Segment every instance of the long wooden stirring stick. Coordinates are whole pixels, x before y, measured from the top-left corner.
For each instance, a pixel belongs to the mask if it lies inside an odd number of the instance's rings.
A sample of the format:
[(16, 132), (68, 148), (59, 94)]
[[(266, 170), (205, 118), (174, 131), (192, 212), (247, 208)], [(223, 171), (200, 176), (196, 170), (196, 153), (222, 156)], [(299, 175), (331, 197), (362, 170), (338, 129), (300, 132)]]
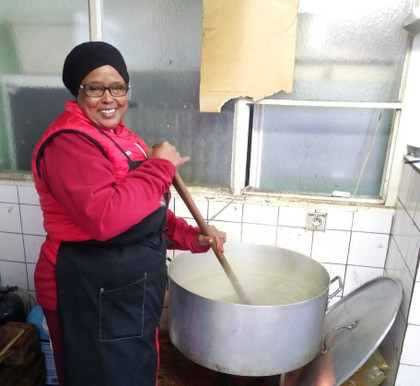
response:
[(207, 236), (212, 237), (213, 241), (211, 247), (223, 268), (236, 292), (242, 304), (246, 304), (250, 305), (251, 301), (245, 293), (237, 278), (223, 253), (217, 248), (216, 242), (208, 227), (185, 185), (185, 184), (178, 172), (177, 171), (173, 179), (173, 185), (191, 213), (202, 233)]

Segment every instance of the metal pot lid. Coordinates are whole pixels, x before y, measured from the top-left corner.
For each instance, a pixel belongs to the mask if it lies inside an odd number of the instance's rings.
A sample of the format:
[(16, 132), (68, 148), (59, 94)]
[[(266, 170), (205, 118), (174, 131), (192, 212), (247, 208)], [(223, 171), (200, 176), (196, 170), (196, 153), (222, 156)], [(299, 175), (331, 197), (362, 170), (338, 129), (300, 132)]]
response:
[(320, 350), (314, 360), (302, 368), (290, 373), (286, 374), (286, 380), (295, 380), (292, 384), (299, 386), (340, 385), (353, 375), (370, 357), (380, 344), (390, 329), (395, 319), (402, 300), (403, 292), (400, 282), (388, 276), (380, 276), (364, 284), (327, 309), (324, 325), (324, 335)]

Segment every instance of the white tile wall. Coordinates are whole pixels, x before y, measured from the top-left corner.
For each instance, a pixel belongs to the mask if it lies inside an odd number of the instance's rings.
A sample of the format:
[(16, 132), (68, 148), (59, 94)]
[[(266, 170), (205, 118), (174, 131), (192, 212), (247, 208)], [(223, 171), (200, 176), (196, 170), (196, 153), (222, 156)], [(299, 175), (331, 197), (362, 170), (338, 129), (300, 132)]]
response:
[(5, 261), (0, 261), (0, 268), (1, 286), (17, 286), (24, 289), (28, 289), (28, 283), (27, 268), (25, 263), (21, 263)]
[(23, 233), (27, 234), (38, 235), (46, 235), (43, 226), (43, 221), (42, 212), (39, 206), (22, 204), (20, 205), (21, 211), (22, 223)]
[(35, 264), (27, 264), (28, 283), (28, 290), (31, 291), (35, 291), (34, 280), (34, 278)]
[(258, 244), (269, 245), (274, 246), (276, 242), (277, 228), (276, 226), (253, 224), (244, 223), (242, 226), (242, 233), (241, 242), (245, 244)]
[(420, 341), (420, 326), (416, 325), (409, 324), (406, 331), (402, 353), (401, 358), (401, 364), (409, 365), (414, 366), (420, 366), (420, 357), (419, 353)]
[(408, 241), (412, 220), (406, 211), (400, 200), (398, 198), (396, 205), (396, 211), (392, 229), (392, 235), (400, 249), (401, 253), (404, 257), (407, 256), (408, 247), (409, 243)]
[[(420, 224), (420, 206), (419, 202), (417, 202), (416, 207), (414, 214), (414, 215), (413, 219), (415, 224)], [(417, 181), (417, 178), (416, 179)]]
[(416, 367), (404, 365), (400, 365), (398, 373), (398, 376), (396, 380), (395, 386), (417, 386), (419, 385), (420, 375), (420, 367)]
[(218, 202), (213, 200), (209, 202), (209, 219), (217, 221), (242, 222), (243, 206), (242, 204), (233, 203), (229, 202)]
[(297, 206), (280, 206), (279, 211), (278, 226), (296, 227), (300, 227), (304, 228), (306, 225), (306, 218), (308, 210), (304, 208)]
[[(181, 199), (177, 197), (173, 200), (174, 202), (174, 207), (173, 209), (177, 216), (185, 218), (192, 218), (192, 216), (189, 210), (185, 204)], [(208, 203), (207, 201), (199, 200), (195, 200), (194, 202), (201, 215), (204, 219), (208, 219)]]
[(10, 233), (0, 232), (0, 246), (1, 244), (0, 253), (0, 260), (4, 261), (25, 262), (25, 257), (22, 236), (22, 234), (16, 233)]
[(278, 207), (269, 206), (265, 205), (249, 204), (244, 204), (243, 217), (243, 223), (258, 224), (273, 225), (277, 225), (278, 221)]
[(402, 301), (401, 310), (403, 313), (405, 320), (407, 320), (410, 303), (411, 293), (406, 291), (407, 285), (405, 285), (408, 271), (405, 263), (401, 253), (394, 239), (395, 238), (391, 238), (387, 259), (386, 266), (386, 270), (389, 275), (395, 277), (400, 281), (403, 286), (404, 294)]
[(420, 231), (414, 223), (411, 223), (409, 236), (408, 241), (407, 249), (407, 253), (405, 257), (405, 262), (410, 273), (413, 278), (415, 277), (416, 273), (417, 265), (419, 257), (420, 237)]
[(3, 232), (18, 233), (22, 233), (21, 221), (20, 216), (19, 205), (11, 203), (0, 203), (0, 231)]
[(310, 256), (312, 247), (313, 231), (308, 231), (303, 228), (299, 228), (283, 226), (279, 226), (277, 229), (277, 235), (276, 246), (282, 248), (292, 250), (296, 252), (300, 253), (306, 256)]
[(35, 188), (33, 185), (24, 185), (18, 187), (19, 201), (22, 204), (26, 204), (39, 205), (39, 198)]
[(411, 324), (420, 326), (420, 282), (416, 282), (414, 288), (411, 306), (412, 307), (412, 311), (409, 315), (408, 322)]
[(419, 202), (420, 188), (420, 179), (418, 178), (417, 178), (416, 174), (413, 169), (411, 176), (410, 185), (409, 183), (406, 199), (405, 205), (404, 205), (410, 217), (414, 219), (417, 203)]
[(24, 243), (24, 249), (27, 263), (33, 263), (35, 264), (37, 262), (39, 253), (41, 246), (44, 241), (45, 237), (44, 236), (28, 235), (23, 235)]
[(350, 231), (352, 229), (354, 213), (350, 211), (344, 209), (340, 209), (331, 208), (329, 211), (326, 207), (327, 217), (326, 226), (326, 230), (346, 230)]
[(411, 179), (413, 175), (414, 169), (410, 165), (406, 164), (404, 164), (402, 170), (402, 175), (401, 177), (399, 189), (398, 196), (404, 206), (406, 206), (409, 189), (411, 183)]
[[(343, 278), (345, 284), (344, 293), (348, 293), (365, 282), (383, 273), (394, 209), (390, 209), (331, 205), (317, 205), (304, 202), (282, 202), (274, 204), (265, 198), (259, 202), (255, 197), (251, 203), (242, 197), (232, 202), (216, 197), (205, 198), (201, 195), (195, 201), (204, 219), (212, 219), (210, 223), (227, 233), (229, 241), (256, 244), (265, 244), (293, 250), (312, 258), (324, 265), (331, 277), (339, 275)], [(8, 182), (0, 185), (0, 277), (2, 285), (17, 285), (33, 291), (33, 274), (39, 251), (45, 235), (42, 225), (42, 216), (36, 193), (32, 185)], [(390, 253), (400, 257), (388, 262), (387, 272), (395, 272), (403, 279), (406, 265), (414, 267), (416, 243), (414, 231), (411, 243), (405, 247), (403, 255), (394, 239), (390, 243)], [(326, 232), (306, 230), (306, 213), (314, 211), (327, 213)], [(177, 216), (184, 217), (188, 223), (196, 225), (183, 201), (174, 192), (171, 207)], [(406, 229), (410, 229), (410, 218), (407, 214), (400, 224), (401, 233), (395, 239), (407, 241)], [(401, 203), (400, 213), (407, 213)], [(413, 314), (412, 319), (416, 321), (419, 315)], [(407, 318), (409, 303), (406, 307)], [(408, 320), (401, 316), (402, 321)]]
[(395, 385), (402, 386), (412, 386), (420, 384), (420, 357), (419, 353), (420, 341), (420, 299), (418, 266), (420, 246), (420, 175), (417, 165), (410, 165), (404, 164), (402, 178), (400, 185), (391, 235), (385, 268), (388, 273), (396, 277), (401, 281), (403, 288), (403, 299), (398, 320), (392, 328), (392, 341), (397, 358), (400, 362), (396, 378)]
[(382, 234), (358, 232), (352, 232), (349, 253), (348, 264), (354, 265), (384, 268), (386, 256), (388, 250), (389, 236), (388, 234)]
[(348, 294), (359, 287), (363, 284), (383, 274), (383, 268), (364, 267), (347, 265), (347, 268), (345, 280), (344, 295)]
[(410, 273), (406, 268), (403, 273), (402, 279), (401, 281), (403, 288), (404, 297), (401, 308), (405, 318), (405, 320), (408, 320), (409, 314), (411, 310), (411, 303), (412, 295), (414, 287), (414, 282), (413, 278)]
[(17, 187), (13, 185), (6, 185), (0, 184), (0, 202), (13, 203), (18, 203), (18, 200)]
[(314, 232), (311, 257), (321, 263), (325, 263), (346, 264), (348, 256), (351, 232), (349, 231), (340, 231), (330, 230), (332, 231), (318, 232)]
[(390, 233), (393, 216), (393, 214), (388, 211), (382, 213), (371, 210), (366, 210), (362, 211), (354, 212), (353, 231), (366, 232), (373, 232), (386, 234)]

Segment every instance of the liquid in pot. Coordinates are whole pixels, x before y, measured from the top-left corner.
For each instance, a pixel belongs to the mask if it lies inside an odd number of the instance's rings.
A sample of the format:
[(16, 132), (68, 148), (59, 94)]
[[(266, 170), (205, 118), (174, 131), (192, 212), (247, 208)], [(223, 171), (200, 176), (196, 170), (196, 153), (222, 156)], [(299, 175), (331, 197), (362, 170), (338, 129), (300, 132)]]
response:
[[(315, 297), (321, 293), (327, 288), (320, 289), (313, 286), (309, 286), (302, 280), (291, 279), (286, 276), (280, 277), (277, 273), (263, 272), (252, 272), (235, 269), (235, 273), (244, 291), (251, 301), (251, 304), (257, 306), (272, 306), (284, 305), (302, 302)], [(177, 283), (187, 290), (197, 295), (213, 300), (231, 303), (241, 303), (232, 285), (224, 272), (220, 270), (197, 274), (192, 277), (188, 277)]]

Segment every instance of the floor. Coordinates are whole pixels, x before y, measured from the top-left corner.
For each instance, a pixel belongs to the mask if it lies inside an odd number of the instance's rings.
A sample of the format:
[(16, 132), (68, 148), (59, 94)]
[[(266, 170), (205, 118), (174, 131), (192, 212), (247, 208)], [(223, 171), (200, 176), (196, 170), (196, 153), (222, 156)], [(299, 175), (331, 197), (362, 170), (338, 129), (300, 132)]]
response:
[(278, 382), (273, 383), (275, 380), (271, 377), (252, 377), (224, 376), (214, 371), (201, 366), (191, 361), (181, 354), (172, 344), (167, 335), (160, 336), (160, 355), (161, 361), (159, 375), (159, 386), (229, 386), (265, 386), (278, 385)]

